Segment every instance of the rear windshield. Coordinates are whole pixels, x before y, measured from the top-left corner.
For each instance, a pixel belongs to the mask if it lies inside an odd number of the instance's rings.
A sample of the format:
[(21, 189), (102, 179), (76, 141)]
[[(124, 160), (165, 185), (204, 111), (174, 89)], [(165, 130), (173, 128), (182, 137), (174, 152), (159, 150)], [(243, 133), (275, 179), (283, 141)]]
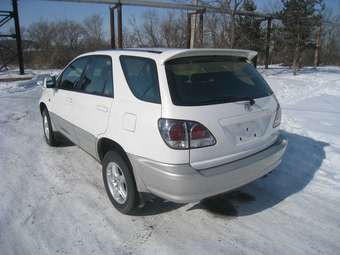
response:
[(197, 57), (192, 57), (180, 58), (168, 61), (165, 65), (170, 92), (172, 100), (175, 105), (186, 106), (206, 105), (240, 101), (259, 98), (268, 96), (273, 93), (267, 83), (257, 71), (252, 64), (249, 63), (243, 58), (224, 56), (201, 56)]

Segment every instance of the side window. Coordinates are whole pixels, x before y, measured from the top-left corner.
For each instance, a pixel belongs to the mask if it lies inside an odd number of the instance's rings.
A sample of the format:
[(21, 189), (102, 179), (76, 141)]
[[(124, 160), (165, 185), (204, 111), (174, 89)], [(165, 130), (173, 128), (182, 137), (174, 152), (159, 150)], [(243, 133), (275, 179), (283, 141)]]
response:
[(77, 86), (77, 90), (83, 92), (98, 95), (113, 96), (113, 89), (112, 68), (112, 64), (111, 57), (107, 56), (91, 56), (89, 64), (86, 67), (83, 75), (80, 81)]
[(59, 84), (59, 88), (67, 90), (73, 90), (80, 79), (83, 72), (84, 68), (87, 64), (88, 58), (84, 57), (76, 60), (67, 67), (62, 74)]
[(158, 79), (157, 70), (154, 60), (146, 58), (130, 56), (120, 56), (120, 60), (124, 74), (126, 78), (128, 84), (132, 92), (136, 97), (140, 99), (148, 102), (159, 103), (161, 102)]

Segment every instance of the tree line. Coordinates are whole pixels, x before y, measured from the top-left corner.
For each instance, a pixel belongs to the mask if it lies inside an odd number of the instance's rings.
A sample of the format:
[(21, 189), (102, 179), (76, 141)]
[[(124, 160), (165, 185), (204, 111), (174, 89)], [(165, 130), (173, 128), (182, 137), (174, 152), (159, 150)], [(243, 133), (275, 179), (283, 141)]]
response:
[[(279, 9), (270, 11), (280, 18), (273, 21), (270, 45), (270, 63), (275, 64), (280, 63), (291, 66), (296, 70), (304, 65), (313, 65), (315, 61), (315, 48), (319, 47), (319, 59), (322, 64), (340, 65), (340, 18), (327, 9), (323, 0), (281, 0), (281, 5)], [(81, 53), (90, 51), (110, 48), (109, 39), (105, 36), (102, 17), (98, 15), (93, 15), (80, 22), (69, 20), (51, 22), (42, 20), (30, 25), (26, 29), (22, 28), (22, 36), (24, 40), (24, 54), (26, 66), (40, 68), (44, 67), (53, 68), (60, 68), (73, 58)], [(264, 19), (237, 15), (237, 11), (256, 12), (258, 9), (254, 0), (205, 0), (203, 4), (216, 6), (222, 9), (227, 10), (228, 14), (214, 13), (205, 13), (203, 30), (204, 42), (203, 47), (222, 48), (239, 48), (255, 50), (259, 52), (259, 64), (263, 64), (266, 44), (267, 23)], [(167, 47), (182, 48), (186, 47), (187, 25), (187, 12), (171, 11), (152, 11), (147, 11), (140, 17), (132, 16), (128, 17), (128, 22), (123, 29), (123, 41), (124, 47)], [(0, 61), (4, 61), (15, 48), (11, 40), (1, 40), (2, 53)], [(7, 48), (13, 50), (2, 50)]]

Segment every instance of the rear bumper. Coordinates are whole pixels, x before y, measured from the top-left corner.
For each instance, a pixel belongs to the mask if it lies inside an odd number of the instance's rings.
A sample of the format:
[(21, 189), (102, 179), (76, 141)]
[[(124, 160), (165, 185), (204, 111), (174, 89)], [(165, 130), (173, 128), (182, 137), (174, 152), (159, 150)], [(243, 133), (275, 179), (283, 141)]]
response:
[(142, 185), (144, 190), (170, 201), (181, 203), (195, 202), (211, 196), (217, 195), (242, 186), (259, 178), (270, 172), (279, 165), (288, 143), (285, 138), (279, 137), (277, 141), (269, 147), (262, 151), (242, 159), (208, 169), (200, 170), (192, 168), (189, 164), (181, 165), (176, 165), (166, 164), (143, 158), (131, 155), (129, 157), (134, 168), (138, 186)]

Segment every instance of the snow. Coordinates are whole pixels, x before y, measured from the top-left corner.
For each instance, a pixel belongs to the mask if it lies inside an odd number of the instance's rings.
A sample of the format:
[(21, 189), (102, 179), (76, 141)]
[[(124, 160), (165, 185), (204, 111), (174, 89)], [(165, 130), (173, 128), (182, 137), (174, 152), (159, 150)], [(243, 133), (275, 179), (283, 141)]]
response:
[(0, 81), (9, 80), (13, 80), (17, 79), (20, 80), (24, 80), (31, 79), (35, 73), (31, 70), (26, 70), (24, 75), (20, 75), (19, 69), (18, 69), (11, 68), (6, 71), (1, 71), (0, 74)]
[(338, 254), (340, 248), (340, 69), (336, 67), (305, 68), (295, 77), (287, 67), (273, 66), (269, 70), (259, 69), (277, 95), (283, 109), (282, 132), (289, 140), (289, 145), (281, 165), (270, 175), (229, 194), (208, 202), (180, 205), (156, 199), (153, 203), (147, 203), (138, 216), (124, 216), (117, 212), (110, 203), (103, 188), (100, 165), (80, 149), (67, 143), (57, 148), (47, 146), (42, 135), (41, 118), (38, 109), (38, 101), (41, 89), (36, 83), (47, 71), (33, 71), (36, 75), (33, 81), (0, 83), (0, 253), (5, 255), (18, 254), (242, 254)]
[(25, 74), (21, 76), (18, 68), (11, 68), (11, 67), (6, 71), (0, 71), (0, 80), (4, 79), (15, 78), (25, 78), (30, 77), (41, 74), (46, 74), (53, 73), (59, 70), (56, 69), (49, 69), (41, 70), (25, 68)]
[[(57, 69), (36, 70), (28, 69), (25, 70), (25, 74), (23, 75), (19, 75), (19, 70), (17, 69), (8, 69), (10, 70), (4, 72), (0, 72), (0, 95), (4, 92), (14, 93), (17, 92), (24, 92), (30, 89), (36, 88), (38, 84), (37, 82), (43, 82), (44, 77), (46, 77), (50, 75), (56, 75), (61, 71)], [(16, 80), (25, 79), (30, 77), (30, 80), (23, 82), (16, 81), (12, 81), (12, 79), (18, 79)]]

